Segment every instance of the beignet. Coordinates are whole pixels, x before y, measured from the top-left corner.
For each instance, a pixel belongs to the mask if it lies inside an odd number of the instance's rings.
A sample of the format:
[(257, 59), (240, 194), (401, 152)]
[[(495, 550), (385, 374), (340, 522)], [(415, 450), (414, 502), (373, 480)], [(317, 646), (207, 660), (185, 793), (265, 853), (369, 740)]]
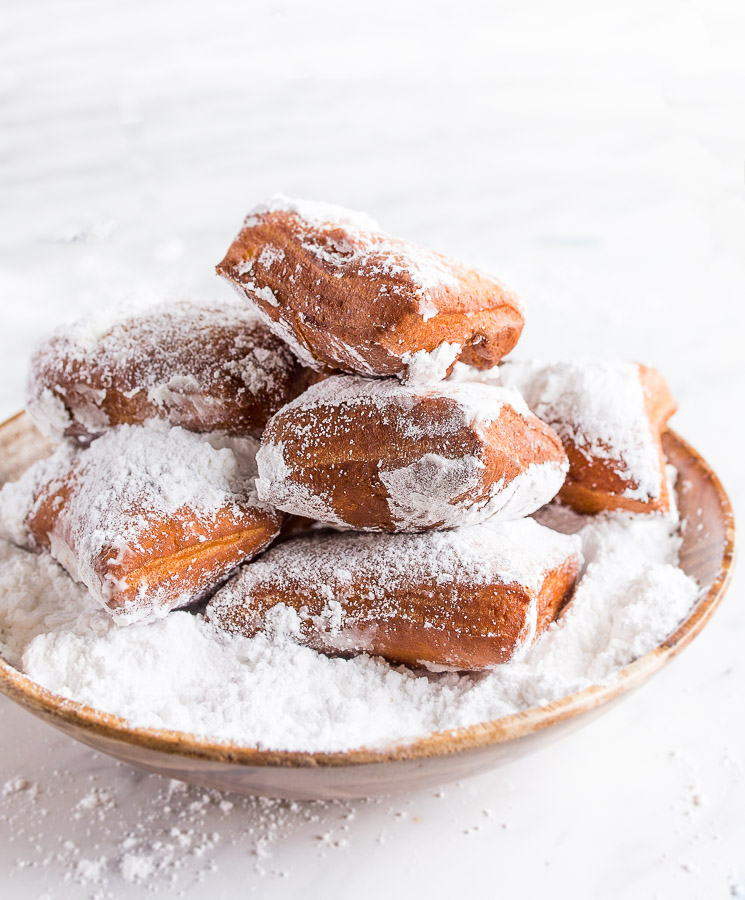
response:
[(481, 670), (519, 658), (556, 615), (571, 593), (582, 562), (580, 538), (556, 533), (529, 519), (503, 524), (491, 522), (465, 528), (419, 534), (378, 535), (327, 533), (295, 538), (275, 547), (236, 575), (211, 598), (205, 616), (218, 627), (250, 637), (262, 630), (282, 630), (299, 642), (325, 653), (380, 655), (391, 662), (437, 669)]
[(197, 432), (226, 431), (234, 434), (259, 436), (268, 418), (307, 386), (307, 371), (281, 340), (237, 302), (183, 302), (164, 304), (98, 327), (89, 321), (62, 328), (38, 346), (32, 357), (27, 389), (27, 410), (45, 436), (89, 438), (119, 424), (140, 424), (158, 418)]
[(234, 439), (215, 436), (216, 449), (206, 439), (176, 427), (119, 426), (81, 450), (63, 443), (52, 456), (29, 468), (18, 482), (5, 485), (0, 493), (1, 535), (35, 551), (46, 550), (120, 622), (143, 621), (164, 615), (171, 609), (186, 606), (268, 545), (279, 534), (281, 515), (257, 499), (251, 477), (254, 461), (249, 452), (244, 458)]
[(383, 233), (370, 217), (327, 204), (295, 201), (279, 195), (250, 211), (241, 230), (217, 269), (246, 298), (305, 364), (365, 375), (410, 377), (420, 380), (441, 380), (456, 359), (479, 368), (492, 367), (516, 345), (525, 321), (517, 297), (493, 277), (436, 253)]
[(579, 360), (570, 362), (545, 363), (537, 361), (508, 363), (498, 369), (501, 383), (519, 390), (534, 413), (553, 428), (560, 437), (569, 460), (569, 471), (558, 497), (579, 512), (592, 513), (604, 510), (625, 509), (634, 512), (668, 512), (670, 504), (661, 433), (677, 406), (664, 380), (656, 370), (633, 362), (594, 360)]
[(267, 424), (257, 456), (259, 497), (280, 509), (333, 525), (373, 531), (415, 531), (477, 523), (492, 516), (514, 520), (534, 512), (556, 494), (563, 482), (568, 463), (558, 437), (530, 412), (516, 391), (482, 384), (438, 384), (426, 386), (349, 376), (333, 376), (311, 388), (275, 415)]

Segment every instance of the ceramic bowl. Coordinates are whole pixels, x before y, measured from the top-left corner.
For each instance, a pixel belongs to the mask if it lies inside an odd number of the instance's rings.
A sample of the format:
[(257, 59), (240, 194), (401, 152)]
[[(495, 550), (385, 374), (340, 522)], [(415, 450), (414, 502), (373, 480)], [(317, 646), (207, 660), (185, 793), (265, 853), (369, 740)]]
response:
[[(701, 598), (676, 631), (658, 647), (623, 668), (613, 684), (588, 688), (545, 706), (466, 728), (431, 734), (405, 744), (335, 753), (278, 752), (220, 743), (179, 732), (131, 727), (125, 720), (63, 698), (34, 683), (0, 657), (0, 690), (20, 705), (67, 734), (101, 752), (152, 772), (204, 786), (250, 794), (299, 799), (368, 797), (436, 785), (463, 778), (516, 759), (590, 722), (656, 673), (699, 634), (722, 599), (731, 575), (734, 551), (734, 520), (730, 503), (716, 475), (698, 453), (671, 430), (663, 435), (666, 454), (678, 471), (677, 498), (684, 525), (680, 565), (702, 585)], [(0, 425), (0, 483), (15, 478), (32, 462), (48, 453), (50, 448), (23, 413)]]

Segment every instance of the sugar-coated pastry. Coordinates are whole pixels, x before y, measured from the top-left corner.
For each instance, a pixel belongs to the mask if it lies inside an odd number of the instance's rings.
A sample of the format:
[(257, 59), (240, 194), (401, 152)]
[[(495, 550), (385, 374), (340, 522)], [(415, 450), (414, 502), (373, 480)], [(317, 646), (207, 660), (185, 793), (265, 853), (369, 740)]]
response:
[(442, 379), (456, 359), (481, 369), (496, 365), (517, 343), (525, 320), (517, 297), (493, 277), (442, 255), (384, 233), (370, 217), (328, 204), (291, 200), (280, 195), (252, 210), (217, 271), (228, 279), (307, 365), (367, 375), (432, 380)]
[(84, 583), (99, 602), (122, 623), (152, 619), (190, 603), (222, 581), (235, 567), (263, 550), (279, 533), (281, 515), (257, 499), (253, 486), (254, 460), (249, 447), (257, 442), (245, 440), (246, 449), (234, 438), (215, 436), (214, 442), (177, 427), (121, 426), (110, 430), (82, 450), (63, 443), (52, 456), (29, 468), (18, 482), (5, 485), (0, 493), (0, 535), (36, 551), (47, 550), (78, 581)]
[(579, 538), (553, 532), (530, 519), (498, 524), (492, 521), (463, 528), (417, 534), (376, 535), (353, 533), (324, 533), (292, 539), (273, 548), (237, 574), (213, 596), (206, 610), (207, 618), (220, 628), (250, 636), (260, 631), (280, 631), (324, 653), (379, 655), (392, 662), (437, 669), (482, 670), (519, 658), (557, 614), (571, 594), (582, 561)]
[(670, 500), (660, 433), (677, 407), (664, 380), (656, 370), (633, 362), (594, 360), (545, 363), (537, 361), (508, 363), (498, 369), (501, 382), (519, 390), (534, 413), (553, 428), (561, 438), (569, 460), (569, 472), (558, 497), (579, 512), (588, 513), (617, 509), (644, 512), (669, 511)]
[(402, 384), (395, 379), (369, 379), (353, 376), (333, 376), (317, 384), (277, 413), (267, 424), (257, 456), (259, 497), (280, 509), (340, 527), (391, 532), (415, 531), (477, 523), (492, 516), (514, 519), (533, 513), (556, 494), (563, 482), (568, 463), (558, 437), (531, 413), (516, 391), (482, 384)]
[(27, 389), (27, 409), (38, 428), (47, 436), (89, 438), (119, 424), (140, 424), (151, 419), (161, 419), (197, 432), (221, 431), (258, 437), (269, 417), (308, 385), (308, 372), (284, 344), (239, 302), (194, 301), (165, 303), (137, 314), (105, 316), (103, 321), (87, 320), (62, 328), (38, 346), (32, 358)]

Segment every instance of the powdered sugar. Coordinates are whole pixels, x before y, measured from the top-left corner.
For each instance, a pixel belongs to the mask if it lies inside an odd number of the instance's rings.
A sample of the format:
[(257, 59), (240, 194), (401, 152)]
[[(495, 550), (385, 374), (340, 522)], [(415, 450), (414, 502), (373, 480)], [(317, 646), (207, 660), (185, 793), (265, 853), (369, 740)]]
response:
[(251, 639), (217, 633), (198, 615), (175, 611), (159, 622), (119, 629), (93, 604), (83, 588), (73, 583), (48, 559), (0, 543), (0, 638), (14, 661), (22, 655), (24, 671), (55, 692), (124, 717), (133, 724), (174, 728), (244, 745), (303, 750), (336, 750), (401, 742), (439, 730), (470, 725), (546, 703), (591, 684), (612, 681), (618, 668), (660, 643), (688, 612), (698, 593), (697, 585), (675, 566), (679, 538), (668, 519), (619, 513), (588, 518), (570, 516), (570, 523), (582, 523), (580, 534), (588, 566), (571, 605), (557, 624), (550, 626), (520, 662), (502, 666), (486, 676), (425, 675), (364, 656), (351, 659), (329, 658), (280, 637), (261, 635)]
[(420, 299), (419, 306), (419, 311), (422, 317), (425, 322), (437, 315), (439, 311), (430, 298), (425, 296)]
[(393, 379), (370, 379), (349, 375), (330, 376), (307, 389), (304, 394), (290, 402), (283, 408), (282, 413), (297, 409), (308, 410), (327, 405), (334, 407), (346, 406), (353, 407), (372, 402), (382, 411), (389, 407), (412, 408), (418, 399), (444, 397), (455, 401), (461, 413), (459, 423), (481, 429), (497, 419), (504, 405), (509, 405), (524, 418), (532, 416), (530, 410), (520, 394), (509, 387), (473, 383), (463, 384), (449, 382), (422, 384), (416, 383), (403, 385)]
[(496, 517), (502, 520), (516, 520), (533, 513), (551, 500), (560, 490), (566, 475), (566, 466), (564, 462), (548, 461), (543, 463), (533, 463), (506, 484), (499, 482), (491, 487), (489, 498), (474, 512), (481, 519)]
[(280, 262), (285, 259), (285, 254), (282, 249), (268, 244), (262, 251), (259, 257), (259, 263), (266, 267), (270, 267), (275, 263)]
[(393, 521), (397, 523), (415, 524), (419, 521), (426, 523), (433, 521), (447, 522), (451, 517), (453, 504), (465, 494), (478, 489), (485, 465), (476, 456), (465, 456), (453, 460), (434, 453), (428, 453), (409, 465), (399, 468), (380, 471), (380, 479), (388, 492), (388, 504)]
[(45, 387), (37, 391), (34, 398), (29, 397), (27, 401), (30, 408), (29, 413), (35, 422), (45, 424), (40, 429), (46, 436), (60, 438), (72, 424), (73, 420), (63, 400), (51, 388)]
[(103, 620), (99, 606), (82, 586), (76, 583), (46, 554), (37, 554), (22, 550), (0, 539), (0, 653), (13, 666), (21, 668), (22, 654), (34, 637), (40, 634), (70, 631), (81, 625), (81, 618), (90, 616)]
[[(36, 900), (117, 900), (126, 894), (175, 897), (204, 895), (206, 881), (215, 895), (220, 897), (233, 854), (235, 878), (246, 894), (260, 896), (295, 874), (297, 849), (301, 848), (323, 867), (330, 854), (343, 855), (355, 834), (355, 820), (376, 810), (386, 826), (405, 828), (410, 800), (403, 799), (393, 806), (388, 801), (287, 801), (204, 789), (125, 766), (103, 766), (95, 751), (57, 739), (48, 746), (34, 747), (36, 758), (21, 761), (29, 779), (19, 772), (7, 780), (8, 792), (0, 787), (0, 826), (4, 835), (3, 882), (5, 894), (13, 898), (25, 897), (30, 872), (37, 877), (29, 895)], [(146, 869), (152, 870), (144, 883), (135, 876)], [(375, 834), (368, 839), (375, 846)]]
[(256, 456), (259, 475), (256, 480), (256, 489), (260, 498), (288, 512), (292, 512), (331, 525), (346, 527), (336, 511), (330, 497), (312, 487), (293, 480), (289, 477), (292, 471), (285, 461), (284, 450), (284, 442), (262, 444)]
[(470, 492), (476, 491), (480, 485), (484, 464), (474, 456), (451, 460), (431, 453), (426, 455), (406, 467), (381, 470), (380, 479), (388, 491), (388, 503), (393, 520), (401, 529), (409, 529), (435, 521), (441, 521), (446, 526), (469, 525), (495, 518), (502, 520), (517, 520), (534, 512), (554, 497), (560, 489), (566, 474), (566, 465), (552, 461), (532, 464), (508, 483), (501, 479), (490, 487), (487, 497), (466, 504), (458, 501)]
[(461, 344), (442, 341), (433, 351), (420, 350), (415, 352), (407, 351), (401, 358), (407, 367), (406, 380), (412, 383), (424, 383), (438, 381), (445, 378), (450, 367), (460, 354), (462, 349)]
[(379, 225), (375, 220), (365, 213), (352, 210), (326, 202), (301, 200), (296, 198), (291, 198), (281, 193), (276, 193), (266, 202), (256, 205), (248, 214), (244, 222), (246, 226), (257, 224), (261, 215), (276, 212), (290, 212), (296, 214), (306, 221), (315, 225), (342, 225), (362, 230), (379, 231)]
[(585, 456), (618, 461), (617, 474), (630, 483), (623, 493), (627, 499), (647, 500), (659, 498), (662, 486), (659, 451), (651, 431), (638, 367), (635, 363), (613, 360), (575, 360), (566, 362), (546, 363), (538, 361), (506, 363), (498, 369), (501, 382), (519, 390), (534, 413), (553, 428), (564, 439), (569, 439)]
[[(268, 286), (260, 287), (248, 280), (244, 280), (242, 283), (247, 290), (251, 292), (260, 299), (275, 307), (279, 306), (279, 302), (273, 291)], [(239, 275), (244, 275), (251, 271), (253, 264), (253, 260), (248, 260), (239, 266), (237, 270)], [(261, 261), (264, 254), (263, 252), (259, 259)]]

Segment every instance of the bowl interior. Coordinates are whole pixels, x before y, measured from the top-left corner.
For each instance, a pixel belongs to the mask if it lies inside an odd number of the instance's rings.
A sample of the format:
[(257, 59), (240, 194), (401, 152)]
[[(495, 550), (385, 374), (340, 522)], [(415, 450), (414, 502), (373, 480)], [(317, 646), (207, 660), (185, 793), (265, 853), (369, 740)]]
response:
[[(663, 437), (666, 454), (679, 473), (676, 489), (683, 527), (680, 563), (685, 572), (694, 577), (702, 587), (701, 598), (688, 617), (663, 644), (623, 669), (614, 684), (589, 688), (543, 707), (466, 728), (434, 734), (405, 744), (335, 753), (303, 753), (260, 750), (248, 747), (216, 743), (191, 735), (163, 730), (132, 728), (122, 719), (59, 697), (31, 681), (0, 657), (0, 691), (55, 726), (99, 750), (157, 772), (201, 784), (275, 796), (304, 797), (365, 796), (397, 789), (398, 782), (432, 784), (467, 775), (518, 755), (540, 742), (583, 723), (599, 710), (645, 681), (699, 633), (720, 601), (729, 579), (734, 553), (734, 521), (728, 498), (708, 464), (674, 432), (667, 431)], [(51, 445), (40, 436), (28, 417), (22, 413), (0, 425), (0, 483), (17, 478), (29, 464), (50, 453)], [(366, 777), (351, 773), (358, 766), (366, 767)]]

